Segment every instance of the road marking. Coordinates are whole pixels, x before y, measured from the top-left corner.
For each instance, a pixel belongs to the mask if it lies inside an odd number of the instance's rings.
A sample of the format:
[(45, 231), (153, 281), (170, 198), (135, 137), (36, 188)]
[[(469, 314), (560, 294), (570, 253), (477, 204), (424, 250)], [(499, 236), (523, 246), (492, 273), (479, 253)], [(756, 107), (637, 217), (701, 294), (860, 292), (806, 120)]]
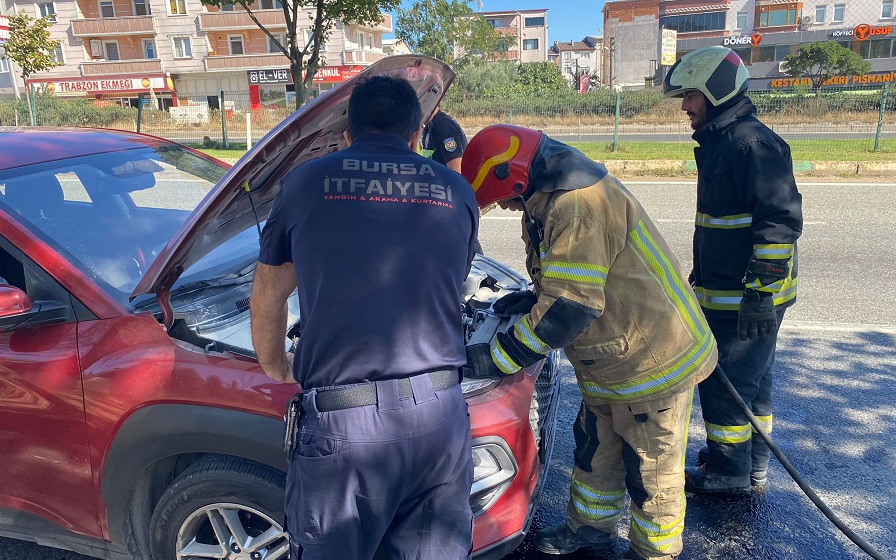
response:
[[(828, 187), (841, 187), (872, 186), (896, 187), (896, 183), (884, 183), (864, 182), (860, 180), (849, 182), (802, 182), (797, 179), (797, 183), (799, 187), (817, 187), (821, 186)], [(625, 181), (625, 184), (631, 186), (654, 186), (658, 185), (681, 186), (685, 186), (696, 187), (696, 181), (667, 181), (659, 179), (655, 181)]]
[[(694, 219), (661, 219), (653, 219), (654, 222), (661, 223), (679, 223), (694, 224)], [(488, 215), (481, 217), (481, 220), (511, 220), (519, 222), (522, 217), (506, 216), (489, 216)], [(812, 221), (803, 223), (803, 225), (828, 225), (828, 222), (818, 221)]]
[(896, 334), (896, 326), (871, 324), (859, 324), (831, 323), (808, 321), (793, 321), (785, 320), (781, 327), (782, 330), (802, 330), (857, 333), (866, 332), (875, 332), (889, 334)]

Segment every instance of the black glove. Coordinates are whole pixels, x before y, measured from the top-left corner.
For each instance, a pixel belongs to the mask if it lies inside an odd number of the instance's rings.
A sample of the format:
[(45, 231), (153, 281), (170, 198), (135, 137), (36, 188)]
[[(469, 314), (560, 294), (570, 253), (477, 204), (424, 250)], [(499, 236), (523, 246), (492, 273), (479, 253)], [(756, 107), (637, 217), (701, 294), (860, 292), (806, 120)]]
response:
[(754, 340), (775, 332), (777, 325), (777, 315), (774, 308), (773, 297), (771, 293), (762, 293), (751, 290), (745, 290), (739, 310), (737, 329), (740, 340)]
[(504, 376), (494, 363), (490, 354), (490, 348), (488, 344), (476, 344), (466, 346), (467, 363), (462, 369), (463, 377), (476, 378), (500, 377)]
[(497, 315), (508, 316), (529, 313), (534, 305), (537, 303), (537, 297), (531, 290), (524, 290), (511, 293), (504, 296), (499, 299), (493, 304), (492, 309)]

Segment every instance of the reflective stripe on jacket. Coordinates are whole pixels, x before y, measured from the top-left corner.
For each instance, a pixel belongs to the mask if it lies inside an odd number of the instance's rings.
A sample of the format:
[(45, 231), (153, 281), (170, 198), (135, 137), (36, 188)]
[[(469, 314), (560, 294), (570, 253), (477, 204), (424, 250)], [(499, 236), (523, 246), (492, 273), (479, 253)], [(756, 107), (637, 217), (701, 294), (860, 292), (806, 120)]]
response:
[(529, 212), (544, 223), (544, 241), (540, 247), (533, 247), (524, 228), (523, 239), (527, 241), (528, 266), (539, 299), (534, 307), (515, 327), (515, 336), (534, 351), (543, 352), (548, 345), (534, 333), (557, 329), (558, 308), (591, 309), (597, 317), (564, 349), (576, 371), (583, 398), (589, 404), (646, 402), (684, 390), (708, 376), (717, 362), (717, 351), (714, 339), (693, 292), (682, 273), (679, 264), (639, 203), (614, 176), (608, 175), (593, 185), (572, 191), (536, 192), (528, 201)]
[[(747, 97), (694, 133), (693, 138), (701, 145), (694, 150), (698, 170), (697, 207), (693, 245), (693, 281), (700, 304), (708, 313), (737, 311), (745, 288), (773, 294), (775, 306), (788, 306), (795, 302), (797, 291), (797, 261), (796, 242), (802, 231), (801, 198), (794, 179), (789, 145), (754, 117), (755, 108)], [(770, 264), (785, 265), (789, 274), (786, 278), (746, 273), (751, 258)]]

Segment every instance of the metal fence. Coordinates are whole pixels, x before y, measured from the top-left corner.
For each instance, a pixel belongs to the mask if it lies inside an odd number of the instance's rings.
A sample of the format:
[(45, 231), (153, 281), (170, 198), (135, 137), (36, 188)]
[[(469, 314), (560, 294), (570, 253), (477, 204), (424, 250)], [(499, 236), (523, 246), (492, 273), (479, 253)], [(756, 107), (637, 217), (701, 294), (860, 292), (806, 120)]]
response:
[[(671, 159), (690, 159), (692, 155), (691, 129), (677, 99), (664, 100), (657, 90), (638, 91), (601, 89), (582, 95), (574, 92), (517, 99), (447, 99), (441, 106), (459, 121), (469, 136), (488, 124), (507, 123), (538, 128), (560, 141), (601, 143), (606, 145), (609, 157), (656, 158), (656, 150)], [(290, 113), (291, 109), (281, 104), (271, 104), (252, 110), (247, 92), (222, 92), (216, 96), (179, 96), (177, 106), (159, 110), (157, 100), (144, 100), (135, 108), (82, 99), (63, 98), (47, 94), (36, 94), (32, 104), (36, 124), (44, 126), (87, 126), (139, 131), (200, 147), (245, 149), (247, 143), (254, 143)], [(857, 153), (867, 160), (896, 150), (896, 96), (888, 84), (874, 88), (826, 89), (819, 95), (809, 91), (750, 92), (761, 119), (795, 147), (795, 153), (801, 150), (815, 158), (831, 160), (854, 158)], [(0, 103), (0, 126), (30, 124), (30, 115), (25, 99)]]

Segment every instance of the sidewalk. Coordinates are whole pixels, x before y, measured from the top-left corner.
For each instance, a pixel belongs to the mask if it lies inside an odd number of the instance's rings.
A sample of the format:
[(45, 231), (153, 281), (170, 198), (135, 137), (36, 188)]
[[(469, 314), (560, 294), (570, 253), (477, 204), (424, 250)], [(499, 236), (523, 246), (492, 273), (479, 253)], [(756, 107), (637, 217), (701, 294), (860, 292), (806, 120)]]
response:
[[(872, 162), (868, 161), (858, 162), (826, 162), (794, 161), (794, 175), (801, 176), (855, 178), (860, 177), (896, 177), (896, 162)], [(697, 172), (695, 160), (610, 160), (602, 162), (612, 174), (620, 177), (633, 176), (651, 176), (655, 177), (670, 176), (696, 176)]]

